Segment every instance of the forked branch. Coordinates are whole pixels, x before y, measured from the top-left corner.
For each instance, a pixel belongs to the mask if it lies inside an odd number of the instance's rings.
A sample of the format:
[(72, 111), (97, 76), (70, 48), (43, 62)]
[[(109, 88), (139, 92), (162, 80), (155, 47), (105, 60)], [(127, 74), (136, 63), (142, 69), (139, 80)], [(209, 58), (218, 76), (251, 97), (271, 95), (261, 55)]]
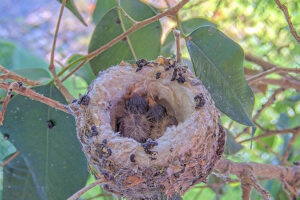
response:
[[(74, 73), (87, 62), (89, 61), (111, 47), (130, 34), (151, 23), (158, 20), (163, 17), (168, 16), (175, 16), (177, 13), (189, 0), (182, 0), (182, 1), (178, 3), (178, 4), (171, 8), (150, 18), (135, 23), (125, 32), (121, 34), (106, 44), (85, 56), (86, 59), (81, 62), (73, 71), (66, 76), (67, 77)], [(68, 70), (68, 67), (63, 70), (58, 74), (61, 74), (67, 70)], [(64, 81), (67, 78), (63, 78)]]
[(54, 78), (54, 80), (58, 88), (67, 100), (69, 104), (71, 102), (74, 98), (70, 93), (64, 86), (57, 76), (54, 64), (55, 50), (56, 42), (59, 29), (63, 12), (67, 0), (62, 0), (61, 7), (55, 31), (54, 36), (51, 52), (50, 59), (49, 70), (52, 74)]
[(297, 33), (297, 32), (294, 27), (291, 21), (290, 16), (288, 12), (288, 10), (286, 6), (282, 4), (281, 4), (280, 0), (275, 0), (276, 3), (280, 9), (281, 9), (285, 16), (287, 23), (288, 21), (288, 25), (290, 29), (290, 31), (291, 33), (299, 44), (300, 44), (300, 37)]
[(261, 195), (264, 199), (268, 199), (270, 194), (263, 188), (259, 185), (257, 179), (276, 179), (280, 181), (284, 184), (288, 184), (288, 190), (293, 193), (300, 188), (300, 166), (296, 166), (296, 165), (288, 167), (269, 165), (271, 164), (266, 164), (239, 162), (233, 162), (227, 159), (221, 159), (217, 164), (215, 168), (219, 173), (226, 174), (233, 174), (239, 177), (242, 182), (244, 177), (248, 177), (248, 183), (254, 187)]

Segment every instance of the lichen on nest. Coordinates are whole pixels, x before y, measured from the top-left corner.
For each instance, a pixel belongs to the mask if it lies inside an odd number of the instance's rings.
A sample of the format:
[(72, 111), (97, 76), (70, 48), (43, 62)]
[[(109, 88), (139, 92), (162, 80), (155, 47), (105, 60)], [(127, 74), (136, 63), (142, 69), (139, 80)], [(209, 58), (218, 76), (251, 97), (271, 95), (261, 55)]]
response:
[(178, 64), (173, 59), (160, 57), (155, 61), (138, 60), (135, 66), (124, 62), (119, 65), (110, 68), (100, 74), (89, 87), (88, 92), (70, 105), (76, 120), (77, 134), (89, 164), (94, 168), (97, 173), (102, 175), (110, 182), (100, 185), (106, 190), (116, 195), (130, 199), (161, 199), (163, 194), (169, 197), (175, 194), (182, 194), (195, 184), (205, 181), (224, 151), (225, 133), (222, 126), (218, 124), (219, 114), (210, 95), (200, 81), (185, 67)]

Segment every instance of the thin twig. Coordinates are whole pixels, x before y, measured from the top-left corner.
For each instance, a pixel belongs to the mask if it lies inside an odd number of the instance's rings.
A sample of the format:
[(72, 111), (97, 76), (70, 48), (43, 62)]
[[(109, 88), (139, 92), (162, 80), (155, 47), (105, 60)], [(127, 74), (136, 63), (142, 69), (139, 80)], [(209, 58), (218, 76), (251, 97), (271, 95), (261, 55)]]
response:
[(284, 91), (284, 88), (280, 88), (276, 90), (275, 90), (273, 94), (271, 96), (267, 101), (266, 103), (262, 105), (262, 106), (257, 112), (254, 116), (253, 118), (253, 122), (254, 120), (255, 122), (264, 109), (268, 107), (273, 104), (276, 99), (276, 96), (283, 91)]
[(253, 54), (246, 53), (245, 55), (245, 59), (250, 62), (252, 62), (262, 67), (264, 69), (262, 70), (267, 70), (273, 68), (278, 67), (277, 65), (267, 62), (262, 59), (252, 55)]
[(67, 100), (69, 103), (73, 101), (74, 98), (70, 93), (63, 85), (62, 83), (57, 76), (54, 64), (55, 50), (56, 42), (60, 25), (63, 12), (67, 0), (62, 0), (61, 7), (59, 15), (56, 26), (53, 42), (51, 52), (50, 59), (49, 70), (52, 74), (54, 78), (54, 80), (58, 88)]
[(105, 181), (105, 179), (99, 179), (97, 180), (91, 184), (81, 189), (74, 194), (66, 200), (75, 200), (79, 199), (81, 195), (82, 195), (89, 190), (94, 187), (100, 184), (100, 183), (104, 183)]
[(254, 85), (258, 83), (265, 84), (277, 85), (283, 88), (293, 88), (297, 90), (298, 91), (300, 91), (300, 81), (293, 79), (282, 78), (280, 79), (273, 79), (263, 78), (258, 81), (259, 82), (252, 83), (249, 85)]
[(297, 127), (290, 129), (278, 130), (270, 131), (272, 130), (267, 130), (262, 134), (258, 136), (251, 138), (240, 141), (239, 143), (242, 143), (247, 142), (253, 140), (257, 140), (257, 139), (271, 136), (280, 134), (297, 133), (300, 131), (300, 126), (297, 126)]
[[(176, 15), (176, 13), (190, 0), (183, 0), (173, 7), (169, 9), (150, 18), (135, 23), (125, 32), (124, 32), (106, 44), (97, 49), (85, 56), (85, 60), (82, 61), (78, 67), (67, 75), (68, 77), (72, 74), (76, 72), (80, 67), (84, 65), (84, 63), (89, 61), (111, 47), (130, 34), (143, 27), (153, 22), (158, 20), (163, 17), (168, 16), (172, 16)], [(68, 66), (67, 68), (64, 70), (67, 70)]]
[(282, 165), (286, 164), (289, 156), (292, 145), (295, 141), (299, 133), (294, 133), (291, 139), (290, 139), (287, 147), (281, 160), (281, 164), (284, 164)]
[(69, 114), (71, 114), (71, 112), (67, 109), (66, 105), (64, 105), (50, 98), (44, 96), (36, 92), (29, 88), (27, 88), (18, 84), (13, 84), (12, 88), (10, 83), (0, 83), (0, 88), (2, 88), (6, 90), (12, 89), (15, 92), (22, 95), (45, 104), (56, 109), (60, 110)]
[(224, 184), (233, 183), (237, 183), (241, 181), (234, 179), (229, 181), (218, 183), (209, 184), (201, 186), (196, 186), (193, 188), (202, 188), (200, 189), (205, 188), (218, 188), (223, 187)]
[(260, 78), (264, 77), (269, 74), (276, 72), (276, 70), (279, 70), (276, 68), (272, 68), (267, 70), (257, 74), (246, 79), (248, 82), (250, 84), (255, 81), (259, 80)]
[(276, 152), (274, 151), (273, 150), (271, 147), (262, 141), (260, 140), (255, 141), (257, 142), (267, 150), (272, 153), (280, 160), (282, 159), (282, 156)]
[(182, 61), (181, 47), (180, 44), (180, 31), (175, 29), (176, 30), (173, 30), (174, 35), (176, 43), (176, 51), (177, 63), (181, 63)]
[(297, 32), (294, 27), (291, 21), (290, 16), (288, 12), (288, 10), (286, 6), (282, 4), (281, 4), (279, 0), (275, 0), (276, 3), (280, 9), (281, 9), (285, 16), (286, 20), (288, 23), (288, 25), (290, 29), (290, 31), (293, 36), (300, 45), (300, 37), (297, 33)]
[(289, 72), (300, 73), (300, 68), (285, 68), (275, 67), (273, 68), (272, 68), (257, 74), (248, 78), (247, 79), (248, 83), (250, 84), (254, 82), (259, 80), (267, 75), (268, 75), (272, 73), (279, 72)]
[(11, 157), (1, 164), (1, 167), (4, 167), (19, 155), (19, 152), (18, 151), (14, 153)]
[(62, 78), (61, 82), (63, 82), (67, 79), (80, 68), (85, 64), (87, 63), (87, 60), (85, 60), (81, 63), (68, 74), (63, 78)]
[(99, 197), (109, 197), (113, 196), (110, 194), (103, 193), (96, 195), (85, 200), (93, 200)]
[(33, 81), (19, 75), (11, 71), (10, 71), (1, 65), (0, 66), (0, 71), (3, 72), (3, 75), (0, 75), (0, 79), (5, 80), (9, 79), (21, 82), (27, 85), (33, 86), (40, 85), (42, 84), (39, 82)]
[(7, 94), (4, 100), (4, 103), (3, 103), (0, 115), (0, 125), (3, 125), (4, 116), (9, 102), (11, 98), (11, 96), (13, 89), (15, 86), (16, 85), (20, 85), (16, 82), (14, 82), (11, 84), (10, 85), (7, 90)]

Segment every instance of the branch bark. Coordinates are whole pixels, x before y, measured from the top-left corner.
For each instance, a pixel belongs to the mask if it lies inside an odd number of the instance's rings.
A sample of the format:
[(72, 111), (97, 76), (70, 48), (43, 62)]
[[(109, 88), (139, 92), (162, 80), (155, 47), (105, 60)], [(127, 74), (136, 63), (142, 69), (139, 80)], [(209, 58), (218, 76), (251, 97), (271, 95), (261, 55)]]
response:
[(290, 16), (288, 12), (288, 10), (286, 6), (282, 4), (281, 3), (279, 0), (275, 0), (276, 3), (280, 9), (281, 9), (285, 16), (286, 20), (288, 23), (288, 25), (290, 29), (290, 31), (293, 36), (300, 45), (300, 37), (297, 33), (297, 32), (294, 27), (291, 21)]
[(97, 180), (91, 184), (81, 189), (74, 194), (66, 200), (75, 200), (79, 199), (81, 195), (82, 195), (89, 190), (94, 187), (100, 184), (101, 183), (107, 182), (103, 179), (99, 179)]
[(44, 96), (36, 92), (29, 88), (27, 88), (23, 86), (16, 85), (14, 84), (12, 88), (10, 83), (0, 83), (0, 88), (2, 88), (6, 90), (12, 89), (15, 92), (22, 95), (45, 104), (54, 108), (60, 110), (69, 114), (71, 114), (71, 112), (67, 109), (66, 105), (64, 105), (50, 98)]
[[(171, 8), (165, 11), (145, 20), (137, 22), (125, 32), (121, 34), (106, 44), (85, 56), (87, 58), (81, 62), (78, 67), (77, 67), (65, 77), (68, 77), (74, 73), (87, 62), (89, 61), (114, 45), (125, 37), (139, 29), (153, 22), (158, 20), (163, 17), (168, 16), (175, 16), (177, 13), (189, 0), (183, 0), (178, 3), (178, 4)], [(68, 67), (66, 69), (59, 73), (59, 74), (63, 73)], [(64, 81), (67, 78), (63, 78)]]
[(51, 53), (50, 58), (49, 70), (52, 74), (54, 78), (54, 80), (57, 86), (60, 91), (64, 96), (67, 100), (69, 104), (70, 103), (74, 100), (74, 98), (70, 93), (64, 86), (57, 76), (54, 64), (55, 50), (56, 42), (59, 29), (62, 16), (65, 5), (67, 0), (62, 0), (61, 7), (59, 15), (56, 26), (54, 37), (52, 45)]
[(254, 85), (258, 83), (266, 84), (277, 85), (283, 88), (289, 89), (287, 88), (293, 88), (297, 90), (298, 91), (300, 91), (300, 81), (292, 79), (280, 78), (282, 79), (275, 79), (263, 78), (258, 81), (259, 82), (252, 83), (249, 85)]
[[(268, 164), (264, 164), (249, 162), (234, 162), (227, 159), (221, 159), (216, 165), (215, 169), (220, 173), (227, 174), (233, 174), (239, 177), (243, 177), (247, 173), (252, 173), (256, 178), (269, 179), (276, 179), (286, 184), (290, 187), (289, 191), (294, 190), (292, 191), (297, 191), (300, 187), (300, 166), (295, 165), (288, 167), (280, 166), (276, 166)], [(264, 189), (254, 185), (255, 188), (259, 190)], [(265, 194), (266, 196), (262, 198), (267, 198), (269, 194)], [(266, 191), (260, 191), (263, 193)]]

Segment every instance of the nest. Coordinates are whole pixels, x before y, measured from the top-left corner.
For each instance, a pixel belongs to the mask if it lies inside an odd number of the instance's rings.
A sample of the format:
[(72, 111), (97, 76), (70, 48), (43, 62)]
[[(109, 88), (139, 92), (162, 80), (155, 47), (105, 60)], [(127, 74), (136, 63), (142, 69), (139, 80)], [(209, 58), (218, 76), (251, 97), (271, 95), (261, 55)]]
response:
[(142, 59), (138, 61), (136, 66), (124, 62), (105, 71), (100, 73), (90, 86), (86, 94), (82, 96), (70, 105), (76, 120), (77, 134), (90, 167), (95, 171), (95, 176), (104, 176), (109, 182), (100, 185), (106, 190), (120, 197), (124, 197), (128, 199), (161, 199), (163, 195), (169, 197), (175, 194), (183, 194), (196, 183), (204, 182), (223, 153), (225, 140), (225, 133), (222, 126), (218, 124), (219, 114), (210, 95), (200, 81), (184, 66), (178, 66), (174, 60), (160, 57), (156, 61), (148, 62)]

